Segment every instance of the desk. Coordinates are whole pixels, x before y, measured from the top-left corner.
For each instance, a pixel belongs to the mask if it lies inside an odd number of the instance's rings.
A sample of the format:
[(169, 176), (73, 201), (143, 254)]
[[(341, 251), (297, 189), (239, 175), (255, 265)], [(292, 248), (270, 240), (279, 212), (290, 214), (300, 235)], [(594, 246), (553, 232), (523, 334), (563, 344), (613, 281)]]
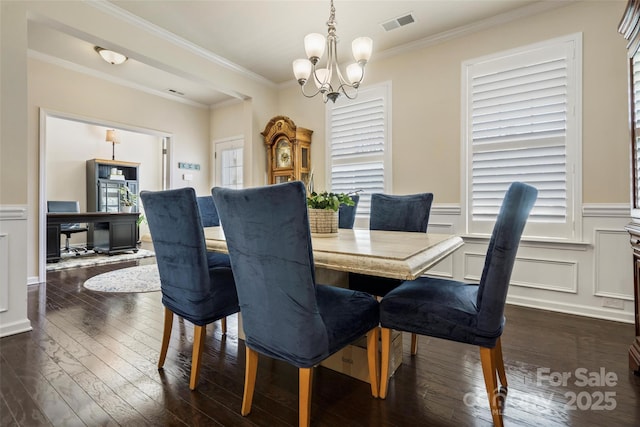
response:
[(140, 213), (84, 212), (79, 213), (47, 213), (47, 262), (57, 262), (60, 258), (60, 246), (61, 224), (70, 223), (88, 223), (87, 248), (99, 253), (112, 254), (132, 250), (137, 253), (137, 220)]

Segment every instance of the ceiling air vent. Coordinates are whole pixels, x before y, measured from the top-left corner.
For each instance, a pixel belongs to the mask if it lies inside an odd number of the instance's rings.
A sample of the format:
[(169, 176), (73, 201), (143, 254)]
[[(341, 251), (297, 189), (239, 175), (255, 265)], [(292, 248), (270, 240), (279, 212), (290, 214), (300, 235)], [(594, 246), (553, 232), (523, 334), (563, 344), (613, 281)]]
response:
[(186, 95), (182, 92), (178, 91), (174, 89), (167, 89), (167, 91), (175, 95), (183, 96)]
[(381, 23), (381, 25), (387, 32), (392, 30), (415, 22), (415, 19), (412, 12), (404, 15), (390, 20), (385, 22)]

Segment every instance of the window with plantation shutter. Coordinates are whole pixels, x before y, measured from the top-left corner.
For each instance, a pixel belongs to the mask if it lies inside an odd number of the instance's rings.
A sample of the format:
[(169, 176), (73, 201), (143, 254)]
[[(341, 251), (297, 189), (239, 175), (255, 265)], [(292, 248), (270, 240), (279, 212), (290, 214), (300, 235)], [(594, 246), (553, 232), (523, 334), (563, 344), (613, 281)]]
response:
[(579, 216), (576, 211), (580, 197), (577, 187), (581, 153), (580, 148), (581, 36), (577, 34), (463, 63), (463, 137), (466, 162), (467, 232), (472, 233), (490, 233), (509, 185), (516, 180), (536, 186), (539, 192), (537, 201), (529, 217), (527, 229), (529, 233), (540, 237), (571, 238), (575, 236)]
[(388, 99), (389, 84), (361, 89), (355, 101), (341, 97), (335, 104), (327, 103), (328, 149), (330, 185), (331, 191), (348, 193), (360, 190), (360, 198), (357, 211), (358, 216), (369, 216), (370, 204), (371, 193), (384, 193), (388, 185), (389, 163)]

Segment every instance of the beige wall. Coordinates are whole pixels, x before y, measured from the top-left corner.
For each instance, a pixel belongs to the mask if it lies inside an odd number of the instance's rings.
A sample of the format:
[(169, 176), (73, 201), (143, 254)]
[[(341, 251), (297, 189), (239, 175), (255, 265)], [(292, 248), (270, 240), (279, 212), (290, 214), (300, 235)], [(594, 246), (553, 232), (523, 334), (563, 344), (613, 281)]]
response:
[[(388, 80), (392, 81), (392, 123), (393, 193), (432, 191), (435, 195), (435, 203), (461, 203), (461, 132), (460, 125), (461, 103), (461, 63), (466, 60), (577, 32), (583, 32), (583, 203), (627, 203), (629, 199), (629, 140), (627, 102), (627, 77), (625, 40), (616, 31), (625, 6), (625, 1), (584, 1), (427, 47), (387, 58), (373, 57), (367, 69), (365, 86)], [(304, 99), (297, 87), (288, 86), (280, 91), (280, 112), (291, 117), (297, 124), (314, 130), (313, 167), (324, 169), (324, 116), (320, 99)]]
[[(29, 228), (31, 232), (29, 240), (28, 276), (36, 275), (38, 270), (39, 173), (44, 173), (49, 176), (51, 171), (47, 168), (39, 172), (39, 120), (40, 108), (65, 115), (80, 117), (100, 123), (112, 123), (118, 128), (144, 129), (172, 136), (172, 187), (181, 187), (189, 184), (181, 179), (183, 170), (177, 168), (179, 162), (200, 163), (201, 171), (189, 171), (195, 178), (190, 184), (197, 192), (208, 192), (209, 148), (209, 113), (207, 109), (199, 108), (157, 97), (37, 60), (30, 59), (28, 69), (29, 97), (29, 134), (35, 136), (29, 138), (28, 144), (30, 155), (28, 159), (29, 177)], [(95, 136), (87, 135), (96, 151), (86, 145), (82, 134), (56, 136), (56, 142), (67, 137), (68, 143), (55, 142), (64, 151), (71, 145), (84, 143), (86, 150), (77, 148), (72, 156), (75, 165), (68, 164), (76, 172), (73, 177), (65, 175), (73, 182), (78, 182), (78, 188), (85, 188), (85, 176), (82, 164), (85, 160), (101, 155), (111, 159), (109, 143), (98, 141), (103, 135), (94, 129)], [(148, 159), (151, 154), (132, 150), (128, 159), (121, 158), (119, 154), (127, 142), (123, 133), (122, 144), (116, 145), (116, 159), (142, 162), (142, 168), (152, 160), (156, 173), (158, 169), (157, 160)], [(69, 161), (60, 159), (59, 153), (52, 156), (57, 165), (51, 166), (66, 166), (59, 163)], [(148, 189), (158, 188), (157, 184), (151, 184)], [(53, 184), (57, 195), (57, 185), (54, 179)], [(93, 132), (86, 129), (81, 132)], [(86, 199), (78, 195), (79, 200)]]
[(325, 106), (319, 97), (307, 98), (302, 95), (299, 85), (295, 82), (289, 85), (283, 85), (279, 93), (279, 114), (290, 117), (296, 125), (313, 131), (311, 147), (311, 163), (314, 175), (314, 183), (316, 189), (321, 190), (328, 187), (326, 172), (326, 137)]
[[(105, 141), (107, 127), (54, 117), (48, 117), (46, 123), (46, 184), (45, 200), (79, 200), (81, 210), (93, 210), (86, 203), (86, 161), (90, 159), (112, 159), (112, 144)], [(115, 145), (115, 161), (121, 161), (139, 163), (139, 190), (160, 190), (162, 186), (162, 137), (123, 130), (116, 130), (120, 143)]]

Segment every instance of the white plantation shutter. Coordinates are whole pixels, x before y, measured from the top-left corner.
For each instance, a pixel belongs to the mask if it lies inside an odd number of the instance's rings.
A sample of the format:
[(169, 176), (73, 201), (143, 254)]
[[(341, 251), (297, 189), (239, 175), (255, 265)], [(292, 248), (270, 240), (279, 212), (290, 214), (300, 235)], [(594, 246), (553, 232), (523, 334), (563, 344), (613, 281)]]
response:
[(538, 198), (528, 220), (529, 224), (544, 223), (537, 233), (551, 237), (570, 237), (573, 232), (574, 177), (572, 164), (577, 160), (578, 135), (576, 113), (579, 80), (577, 76), (576, 37), (569, 37), (483, 59), (469, 61), (463, 65), (467, 99), (466, 108), (466, 147), (468, 171), (467, 191), (469, 232), (490, 232), (498, 213), (508, 186), (515, 181), (525, 182), (538, 188)]
[(328, 138), (330, 142), (330, 169), (331, 191), (348, 193), (361, 189), (357, 212), (359, 216), (368, 215), (370, 211), (370, 199), (372, 193), (381, 193), (385, 191), (385, 165), (386, 151), (388, 144), (387, 104), (386, 87), (370, 88), (361, 92), (355, 100), (343, 100), (334, 104), (328, 105)]

